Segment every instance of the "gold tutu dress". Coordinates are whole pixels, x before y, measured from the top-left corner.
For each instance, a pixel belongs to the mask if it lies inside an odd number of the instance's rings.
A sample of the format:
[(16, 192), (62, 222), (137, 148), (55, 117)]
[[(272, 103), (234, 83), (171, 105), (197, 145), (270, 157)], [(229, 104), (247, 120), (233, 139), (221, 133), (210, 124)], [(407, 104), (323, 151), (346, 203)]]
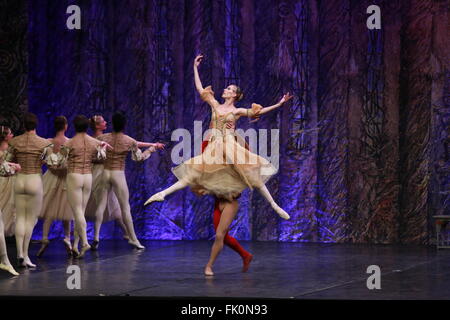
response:
[(43, 199), (42, 210), (38, 218), (65, 221), (69, 221), (73, 220), (73, 212), (67, 199), (67, 189), (66, 182), (67, 168), (57, 168), (59, 169), (48, 168), (47, 172), (43, 176)]
[[(245, 140), (234, 131), (237, 116), (232, 112), (221, 114), (216, 110), (219, 104), (215, 99), (212, 89), (208, 85), (201, 94), (201, 98), (212, 107), (211, 133), (207, 145), (202, 154), (189, 159), (172, 169), (173, 174), (180, 180), (188, 184), (196, 194), (211, 194), (230, 201), (238, 197), (245, 188), (261, 187), (277, 172), (276, 168), (266, 159), (252, 152), (245, 148)], [(249, 117), (256, 117), (262, 107), (257, 104), (252, 104), (252, 108), (247, 111)], [(232, 124), (233, 129), (226, 129), (226, 123)]]
[[(67, 164), (61, 153), (54, 153), (52, 158), (57, 165), (48, 165), (48, 169), (43, 176), (42, 180), (43, 184), (43, 199), (42, 208), (38, 218), (42, 219), (46, 219), (64, 221), (69, 221), (73, 220), (73, 212), (67, 199), (67, 187), (66, 183), (67, 169)], [(53, 143), (54, 139), (48, 139)], [(65, 142), (69, 141), (66, 137)]]

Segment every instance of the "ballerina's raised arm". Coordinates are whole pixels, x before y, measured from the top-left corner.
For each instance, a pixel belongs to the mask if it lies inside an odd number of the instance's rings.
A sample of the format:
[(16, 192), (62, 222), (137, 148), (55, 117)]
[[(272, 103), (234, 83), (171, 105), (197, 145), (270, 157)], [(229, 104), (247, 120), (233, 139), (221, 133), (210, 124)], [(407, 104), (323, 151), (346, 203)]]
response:
[(204, 88), (201, 82), (198, 70), (198, 66), (199, 66), (203, 58), (203, 54), (202, 56), (201, 54), (196, 56), (193, 67), (194, 69), (194, 76), (195, 84), (196, 88), (199, 93), (202, 100), (206, 102), (211, 106), (212, 110), (216, 109), (220, 104), (214, 97), (214, 93), (211, 86), (206, 86), (208, 87)]
[(201, 55), (197, 55), (194, 61), (194, 77), (195, 85), (197, 90), (201, 95), (201, 93), (204, 89), (203, 87), (199, 76), (198, 67), (200, 64), (203, 58), (203, 55), (199, 54)]

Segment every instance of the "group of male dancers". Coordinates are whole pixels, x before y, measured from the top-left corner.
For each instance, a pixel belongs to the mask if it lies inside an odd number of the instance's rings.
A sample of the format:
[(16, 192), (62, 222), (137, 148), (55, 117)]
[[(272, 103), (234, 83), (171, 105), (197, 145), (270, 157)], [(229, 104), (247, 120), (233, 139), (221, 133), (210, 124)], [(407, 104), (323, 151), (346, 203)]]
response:
[[(99, 114), (89, 119), (81, 114), (72, 120), (76, 134), (70, 139), (64, 136), (69, 124), (64, 116), (57, 116), (54, 122), (56, 134), (52, 139), (45, 139), (36, 134), (38, 119), (35, 114), (27, 112), (23, 117), (24, 134), (14, 137), (10, 128), (4, 126), (0, 126), (0, 190), (5, 191), (0, 206), (1, 217), (0, 222), (0, 253), (1, 257), (0, 268), (14, 275), (18, 275), (8, 259), (4, 235), (14, 234), (16, 242), (18, 267), (36, 268), (29, 256), (29, 243), (38, 218), (44, 219), (44, 226), (42, 244), (37, 256), (42, 256), (49, 243), (48, 234), (52, 221), (59, 220), (64, 222), (65, 235), (64, 242), (68, 253), (76, 258), (82, 258), (89, 249), (97, 250), (99, 242), (100, 225), (109, 217), (118, 220), (124, 231), (124, 236), (132, 246), (138, 249), (144, 249), (135, 234), (129, 203), (129, 193), (125, 175), (125, 159), (130, 152), (134, 161), (145, 161), (155, 150), (165, 148), (163, 143), (155, 143), (139, 142), (124, 133), (126, 118), (123, 113), (117, 113), (112, 116), (113, 132), (103, 134), (107, 123)], [(95, 221), (95, 236), (91, 246), (88, 242), (86, 230), (86, 210), (89, 204), (89, 214)], [(70, 223), (73, 219), (75, 240), (72, 246), (70, 234)], [(87, 134), (89, 126), (93, 129), (93, 137)], [(42, 177), (42, 168), (45, 164), (48, 169)], [(81, 249), (77, 248), (81, 240)]]

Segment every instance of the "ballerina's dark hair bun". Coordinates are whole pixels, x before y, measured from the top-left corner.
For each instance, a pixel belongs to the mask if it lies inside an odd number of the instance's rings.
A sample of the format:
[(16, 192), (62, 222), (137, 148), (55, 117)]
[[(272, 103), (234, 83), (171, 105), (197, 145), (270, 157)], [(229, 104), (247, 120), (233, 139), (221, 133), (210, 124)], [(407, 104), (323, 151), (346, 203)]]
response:
[(241, 88), (237, 86), (236, 87), (236, 92), (237, 96), (236, 97), (236, 101), (238, 101), (242, 100), (242, 99), (244, 95), (244, 94)]

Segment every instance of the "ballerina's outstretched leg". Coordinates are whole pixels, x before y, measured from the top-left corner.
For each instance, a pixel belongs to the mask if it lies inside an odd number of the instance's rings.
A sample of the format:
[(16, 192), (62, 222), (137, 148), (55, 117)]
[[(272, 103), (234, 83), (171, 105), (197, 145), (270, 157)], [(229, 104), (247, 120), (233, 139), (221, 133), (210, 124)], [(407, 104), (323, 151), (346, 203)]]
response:
[(265, 199), (269, 202), (271, 206), (277, 213), (280, 217), (287, 220), (291, 218), (290, 217), (289, 214), (285, 211), (275, 202), (270, 193), (265, 185), (262, 186), (257, 188), (258, 190)]
[(145, 203), (144, 206), (145, 206), (155, 201), (164, 201), (165, 196), (166, 196), (176, 191), (184, 188), (188, 186), (189, 185), (185, 182), (183, 181), (179, 181), (174, 184), (166, 189), (159, 192), (150, 197)]

